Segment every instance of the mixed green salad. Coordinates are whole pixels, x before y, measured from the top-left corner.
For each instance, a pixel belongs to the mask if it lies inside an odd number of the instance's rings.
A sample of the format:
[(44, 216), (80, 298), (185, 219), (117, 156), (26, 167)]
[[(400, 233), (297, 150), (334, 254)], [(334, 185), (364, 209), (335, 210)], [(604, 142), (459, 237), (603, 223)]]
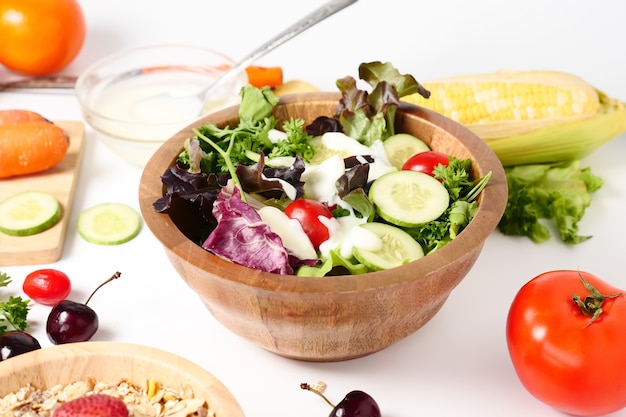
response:
[(293, 118), (281, 122), (271, 114), (279, 100), (270, 89), (247, 86), (242, 89), (238, 125), (221, 127), (206, 123), (194, 130), (195, 136), (188, 139), (175, 164), (164, 172), (162, 178), (167, 193), (153, 204), (156, 211), (163, 212), (184, 206), (197, 221), (192, 238), (206, 250), (241, 265), (273, 273), (312, 276), (358, 274), (395, 267), (416, 260), (450, 242), (467, 226), (478, 210), (476, 199), (489, 180), (491, 172), (481, 178), (470, 178), (471, 162), (433, 151), (420, 139), (405, 133), (395, 132), (394, 121), (400, 97), (416, 92), (427, 98), (430, 93), (410, 75), (401, 74), (390, 63), (370, 62), (359, 65), (359, 77), (369, 85), (369, 91), (357, 88), (357, 80), (349, 75), (336, 81), (342, 95), (332, 116), (322, 115), (306, 126), (303, 119)]

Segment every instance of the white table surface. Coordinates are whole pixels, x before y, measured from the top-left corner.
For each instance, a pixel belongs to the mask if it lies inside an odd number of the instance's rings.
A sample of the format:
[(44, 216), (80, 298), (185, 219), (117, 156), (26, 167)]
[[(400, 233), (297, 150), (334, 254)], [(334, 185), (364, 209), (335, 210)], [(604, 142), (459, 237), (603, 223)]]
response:
[[(535, 275), (553, 269), (580, 269), (590, 271), (619, 287), (626, 288), (623, 262), (626, 239), (626, 223), (623, 218), (626, 195), (626, 135), (612, 141), (582, 162), (607, 182), (596, 194), (579, 229), (594, 238), (577, 246), (567, 246), (555, 238), (540, 246), (525, 238), (506, 237), (495, 231), (487, 241), (480, 259), (434, 319), (413, 335), (374, 355), (339, 363), (309, 363), (286, 359), (257, 348), (224, 328), (210, 314), (170, 266), (159, 243), (147, 228), (128, 244), (110, 247), (89, 244), (77, 235), (75, 219), (81, 210), (100, 202), (121, 201), (138, 208), (137, 189), (141, 170), (124, 162), (94, 138), (90, 129), (63, 255), (55, 264), (1, 268), (14, 278), (11, 293), (20, 294), (22, 278), (35, 268), (52, 267), (65, 271), (73, 281), (72, 299), (83, 300), (96, 285), (118, 269), (123, 277), (103, 288), (90, 304), (99, 314), (101, 326), (94, 339), (141, 343), (173, 352), (196, 362), (217, 376), (234, 394), (247, 416), (287, 416), (316, 417), (328, 415), (331, 409), (318, 397), (299, 388), (300, 382), (326, 381), (328, 397), (338, 403), (349, 390), (360, 389), (370, 393), (378, 402), (385, 417), (436, 416), (557, 416), (562, 415), (531, 397), (520, 384), (512, 368), (505, 345), (504, 327), (508, 308), (517, 290)], [(325, 90), (335, 91), (335, 79), (356, 73), (359, 63), (374, 60), (388, 61), (422, 81), (445, 76), (508, 69), (554, 69), (575, 73), (609, 94), (626, 101), (626, 24), (626, 2), (614, 0), (591, 2), (579, 0), (529, 0), (522, 2), (443, 0), (437, 2), (362, 0), (261, 59), (258, 64), (283, 66), (286, 79), (305, 79)], [(97, 58), (125, 47), (162, 43), (185, 43), (214, 47), (238, 58), (324, 1), (299, 2), (284, 0), (247, 1), (81, 0), (89, 29), (84, 49), (64, 73), (77, 74)], [(54, 120), (83, 120), (72, 93), (0, 92), (0, 109), (27, 108)], [(50, 308), (34, 304), (30, 313), (31, 331), (45, 347), (51, 345), (45, 334), (45, 319)], [(0, 68), (0, 81), (14, 77)], [(624, 409), (614, 416), (626, 416)]]

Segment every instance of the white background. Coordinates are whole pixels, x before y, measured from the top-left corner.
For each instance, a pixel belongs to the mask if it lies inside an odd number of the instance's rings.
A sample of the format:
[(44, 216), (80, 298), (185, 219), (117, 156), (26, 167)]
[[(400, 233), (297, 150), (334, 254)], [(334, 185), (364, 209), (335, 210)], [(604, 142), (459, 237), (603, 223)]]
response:
[[(217, 376), (234, 394), (247, 416), (288, 416), (315, 417), (328, 415), (330, 408), (313, 394), (299, 390), (300, 382), (326, 381), (328, 396), (337, 403), (349, 390), (362, 389), (376, 398), (385, 417), (432, 416), (557, 416), (562, 415), (534, 399), (521, 386), (513, 370), (506, 351), (504, 328), (508, 307), (517, 290), (535, 275), (551, 269), (585, 269), (622, 288), (626, 288), (623, 266), (626, 236), (623, 207), (626, 202), (626, 138), (624, 134), (582, 161), (607, 182), (595, 195), (581, 226), (581, 233), (594, 235), (590, 241), (570, 247), (555, 238), (541, 246), (523, 238), (506, 237), (494, 231), (475, 266), (435, 318), (415, 334), (381, 352), (360, 359), (338, 363), (308, 363), (285, 359), (264, 351), (235, 336), (217, 323), (171, 268), (159, 243), (146, 227), (135, 240), (121, 246), (105, 247), (85, 243), (77, 234), (74, 221), (80, 211), (102, 201), (121, 201), (137, 207), (137, 190), (141, 169), (130, 166), (94, 139), (90, 130), (63, 257), (52, 265), (2, 268), (15, 279), (10, 292), (19, 295), (22, 278), (36, 268), (48, 266), (65, 271), (73, 281), (72, 299), (83, 300), (96, 285), (118, 269), (123, 277), (103, 288), (90, 303), (100, 316), (101, 327), (95, 338), (147, 344), (179, 354), (199, 364)], [(373, 60), (390, 61), (402, 72), (410, 73), (421, 81), (447, 76), (510, 69), (553, 69), (574, 73), (613, 96), (626, 101), (626, 24), (626, 1), (527, 0), (523, 2), (443, 0), (426, 2), (399, 0), (361, 0), (258, 61), (259, 65), (282, 65), (286, 79), (304, 79), (325, 90), (335, 91), (335, 79), (356, 74), (359, 63)], [(76, 74), (96, 59), (126, 47), (164, 43), (194, 44), (219, 49), (237, 59), (324, 1), (301, 2), (282, 0), (248, 1), (82, 0), (89, 32), (82, 52), (65, 73)], [(74, 96), (70, 92), (49, 94), (0, 92), (0, 109), (27, 108), (55, 120), (83, 120)], [(31, 330), (44, 346), (50, 346), (44, 331), (48, 307), (33, 305)], [(0, 81), (15, 77), (0, 68)], [(614, 415), (626, 417), (626, 410)]]

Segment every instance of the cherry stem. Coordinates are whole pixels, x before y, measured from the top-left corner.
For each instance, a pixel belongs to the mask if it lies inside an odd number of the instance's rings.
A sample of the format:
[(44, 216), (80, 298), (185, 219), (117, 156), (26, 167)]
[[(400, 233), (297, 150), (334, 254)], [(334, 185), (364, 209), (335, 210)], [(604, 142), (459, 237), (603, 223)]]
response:
[(579, 308), (582, 314), (591, 318), (589, 322), (584, 326), (586, 327), (590, 325), (598, 319), (603, 312), (602, 305), (605, 299), (621, 296), (624, 293), (620, 292), (609, 295), (605, 295), (601, 293), (583, 277), (583, 275), (579, 272), (579, 276), (584, 286), (591, 294), (582, 299), (577, 295), (573, 295), (572, 299)]
[(328, 404), (333, 408), (335, 408), (335, 405), (327, 399), (327, 397), (320, 391), (314, 388), (307, 383), (301, 383), (300, 385), (301, 389), (310, 391), (316, 394), (322, 398)]
[(95, 293), (102, 287), (108, 283), (114, 280), (119, 278), (122, 274), (119, 272), (115, 272), (114, 274), (98, 286), (90, 295), (85, 303), (85, 305), (87, 305)]

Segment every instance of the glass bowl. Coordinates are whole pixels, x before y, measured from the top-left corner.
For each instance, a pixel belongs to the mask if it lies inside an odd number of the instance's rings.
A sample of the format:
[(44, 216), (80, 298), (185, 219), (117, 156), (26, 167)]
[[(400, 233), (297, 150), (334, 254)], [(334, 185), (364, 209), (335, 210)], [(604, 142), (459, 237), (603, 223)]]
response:
[(240, 88), (248, 82), (244, 70), (229, 80), (204, 103), (196, 94), (209, 86), (225, 71), (232, 67), (234, 61), (223, 53), (202, 47), (179, 45), (157, 45), (124, 50), (108, 56), (96, 62), (79, 75), (75, 88), (77, 97), (84, 119), (93, 130), (97, 138), (127, 161), (138, 166), (143, 166), (160, 145), (175, 133), (202, 116), (238, 103)]

